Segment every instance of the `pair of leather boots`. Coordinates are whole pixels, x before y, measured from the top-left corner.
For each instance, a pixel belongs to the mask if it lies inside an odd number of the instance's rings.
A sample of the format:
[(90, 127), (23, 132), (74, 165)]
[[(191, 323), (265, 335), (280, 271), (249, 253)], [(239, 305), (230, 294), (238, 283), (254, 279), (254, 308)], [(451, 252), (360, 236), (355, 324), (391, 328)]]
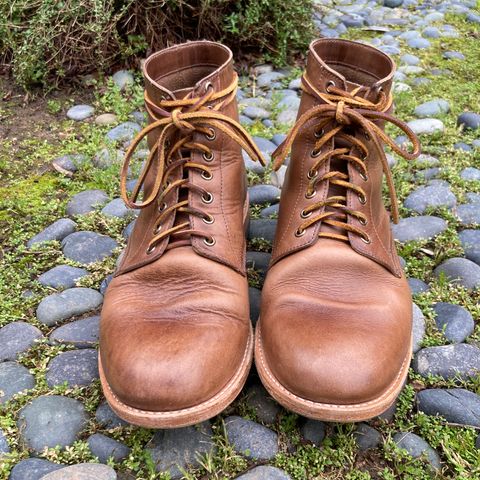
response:
[[(382, 180), (385, 176), (390, 191), (393, 220), (397, 220), (397, 202), (383, 145), (410, 159), (419, 154), (419, 143), (409, 128), (392, 115), (391, 85), (395, 67), (389, 56), (367, 45), (344, 40), (321, 39), (311, 43), (306, 70), (302, 78), (302, 97), (296, 124), (274, 154), (274, 168), (278, 168), (291, 152), (281, 196), (278, 223), (271, 262), (263, 289), (261, 311), (254, 336), (249, 314), (245, 232), (250, 213), (242, 148), (254, 159), (263, 162), (259, 149), (239, 123), (236, 98), (237, 80), (229, 48), (209, 41), (190, 42), (163, 50), (149, 57), (143, 66), (146, 85), (145, 101), (150, 123), (130, 145), (121, 174), (121, 193), (128, 207), (141, 209), (127, 247), (106, 294), (101, 316), (100, 373), (104, 393), (113, 410), (128, 422), (146, 427), (169, 428), (194, 424), (220, 413), (240, 393), (249, 372), (254, 350), (257, 372), (268, 391), (281, 405), (304, 416), (327, 421), (360, 421), (379, 415), (392, 404), (404, 384), (411, 356), (412, 314), (411, 295), (394, 246), (389, 217), (382, 200)], [(150, 152), (132, 192), (127, 192), (127, 174), (137, 145), (147, 136)], [(387, 121), (403, 130), (414, 144), (412, 153), (399, 148), (383, 131)]]

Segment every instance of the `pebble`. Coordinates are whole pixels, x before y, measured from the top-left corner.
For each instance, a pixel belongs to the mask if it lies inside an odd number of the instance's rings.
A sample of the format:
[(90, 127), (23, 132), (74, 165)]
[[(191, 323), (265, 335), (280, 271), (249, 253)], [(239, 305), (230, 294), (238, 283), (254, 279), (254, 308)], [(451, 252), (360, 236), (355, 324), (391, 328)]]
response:
[(407, 279), (407, 280), (409, 284), (412, 295), (414, 295), (426, 292), (429, 290), (429, 285), (420, 279), (412, 278)]
[(107, 194), (101, 190), (87, 190), (74, 195), (68, 203), (66, 207), (66, 213), (71, 216), (76, 215), (81, 215), (86, 214), (93, 211), (98, 207), (102, 206), (109, 201)]
[(84, 155), (78, 154), (69, 154), (56, 158), (52, 161), (52, 165), (54, 169), (63, 174), (74, 173), (83, 165), (86, 163), (87, 159)]
[(465, 129), (469, 129), (474, 130), (478, 129), (480, 126), (480, 114), (472, 112), (464, 112), (458, 116), (457, 125), (461, 126)]
[(416, 217), (401, 218), (398, 224), (392, 224), (393, 237), (401, 242), (405, 242), (424, 239), (428, 239), (432, 238), (446, 230), (447, 224), (445, 220), (434, 216), (420, 216)]
[(104, 402), (100, 404), (95, 413), (95, 418), (98, 424), (103, 427), (109, 429), (113, 429), (118, 427), (122, 427), (128, 425), (128, 423), (116, 415), (116, 414), (111, 408), (105, 400)]
[(31, 403), (24, 407), (20, 410), (17, 424), (20, 438), (27, 447), (33, 449), (36, 453), (41, 453), (45, 447), (52, 448), (56, 446), (64, 447), (69, 446), (77, 439), (78, 435), (86, 426), (88, 418), (83, 405), (80, 401), (66, 397), (57, 395), (44, 395), (34, 399)]
[(478, 204), (465, 204), (457, 206), (456, 212), (457, 216), (462, 224), (466, 226), (473, 224), (480, 224), (480, 209)]
[(388, 7), (389, 8), (395, 8), (399, 7), (403, 4), (403, 0), (384, 0), (383, 2), (384, 6)]
[(225, 427), (228, 440), (238, 454), (239, 453), (250, 459), (265, 460), (269, 460), (275, 457), (279, 450), (277, 434), (271, 430), (261, 425), (249, 420), (236, 416), (230, 416), (225, 419)]
[(72, 120), (81, 121), (93, 116), (94, 112), (94, 107), (89, 105), (76, 105), (72, 107), (67, 111), (67, 117)]
[(15, 395), (35, 387), (35, 378), (24, 366), (12, 361), (0, 362), (0, 405), (9, 401)]
[(460, 177), (465, 180), (470, 181), (480, 181), (480, 169), (472, 167), (467, 167), (460, 172)]
[(429, 208), (443, 207), (452, 208), (456, 205), (456, 198), (455, 196), (448, 186), (436, 184), (431, 184), (426, 186), (421, 186), (408, 195), (404, 202), (405, 207), (418, 213), (423, 214)]
[(321, 421), (310, 419), (306, 419), (300, 429), (300, 432), (304, 440), (308, 441), (317, 446), (321, 444), (325, 437), (325, 424)]
[(134, 228), (135, 224), (135, 220), (134, 220), (128, 224), (125, 228), (122, 233), (122, 236), (126, 239), (128, 239), (130, 236)]
[(445, 275), (448, 280), (459, 284), (465, 287), (466, 289), (471, 290), (480, 286), (480, 266), (470, 260), (463, 258), (452, 258), (447, 260), (437, 267), (435, 268), (434, 273), (437, 278), (442, 274)]
[(270, 117), (270, 112), (263, 108), (254, 106), (248, 106), (243, 110), (242, 114), (252, 119), (266, 119)]
[(301, 87), (302, 82), (300, 77), (290, 81), (288, 88), (294, 90), (299, 90)]
[(80, 231), (67, 236), (62, 242), (62, 248), (64, 256), (69, 259), (84, 264), (88, 264), (100, 261), (112, 255), (114, 249), (118, 247), (118, 243), (108, 236), (88, 231)]
[(103, 301), (103, 296), (97, 291), (90, 288), (76, 287), (62, 291), (61, 293), (55, 293), (48, 296), (42, 300), (37, 308), (36, 314), (38, 321), (46, 325), (50, 326), (74, 316), (83, 314), (99, 307)]
[(51, 287), (64, 289), (74, 287), (76, 283), (76, 281), (83, 277), (88, 275), (88, 271), (84, 269), (67, 265), (58, 265), (40, 275), (38, 280), (42, 285)]
[(422, 376), (433, 375), (438, 375), (446, 379), (452, 379), (458, 377), (462, 379), (466, 379), (471, 376), (478, 375), (480, 368), (480, 349), (472, 345), (461, 343), (451, 345), (430, 347), (424, 348), (415, 355), (412, 366), (415, 371)]
[(259, 88), (272, 87), (272, 84), (274, 84), (285, 77), (285, 74), (284, 74), (280, 72), (276, 72), (272, 71), (273, 72), (266, 72), (259, 75), (256, 80), (257, 85)]
[(124, 157), (124, 153), (122, 150), (116, 149), (103, 148), (95, 153), (93, 160), (93, 164), (98, 168), (102, 169), (106, 169), (113, 165), (119, 165), (122, 161)]
[(451, 423), (476, 427), (480, 428), (480, 396), (465, 389), (459, 388), (451, 389), (428, 389), (418, 392), (416, 399), (418, 410), (430, 415), (439, 415)]
[(249, 287), (249, 294), (250, 314), (250, 318), (254, 327), (260, 315), (261, 297), (261, 291), (254, 287)]
[(461, 60), (465, 60), (465, 56), (460, 52), (456, 51), (447, 51), (442, 54), (443, 58), (451, 60), (452, 59)]
[(421, 165), (429, 166), (431, 167), (438, 166), (440, 162), (438, 158), (432, 156), (427, 154), (420, 154), (415, 161), (416, 164)]
[(438, 302), (432, 307), (436, 315), (435, 321), (438, 329), (444, 333), (446, 339), (453, 343), (462, 343), (466, 338), (472, 334), (475, 326), (473, 318), (471, 314), (466, 309), (461, 306), (443, 302)]
[(250, 221), (248, 239), (258, 238), (262, 238), (270, 242), (274, 241), (275, 234), (277, 222), (277, 220), (273, 219), (253, 219)]
[(118, 119), (116, 115), (115, 114), (107, 113), (106, 113), (98, 115), (95, 119), (95, 123), (99, 125), (108, 125), (112, 124), (117, 123)]
[(279, 188), (282, 188), (284, 183), (287, 167), (286, 165), (282, 165), (278, 170), (274, 171), (272, 171), (270, 178), (271, 184)]
[(0, 328), (0, 361), (11, 360), (15, 360), (19, 354), (27, 351), (36, 341), (41, 339), (43, 336), (40, 330), (32, 325), (22, 321), (18, 321), (12, 322)]
[(270, 253), (263, 252), (247, 251), (246, 256), (246, 262), (247, 268), (252, 268), (261, 273), (262, 277), (265, 277), (268, 269), (271, 257)]
[(263, 465), (255, 467), (245, 473), (239, 476), (235, 478), (238, 480), (291, 480), (291, 477), (281, 469), (271, 466)]
[(463, 248), (464, 248), (466, 258), (480, 265), (480, 230), (467, 229), (460, 232), (458, 235)]
[(278, 217), (279, 209), (279, 204), (275, 204), (264, 208), (260, 211), (260, 217), (263, 218), (276, 218)]
[(99, 340), (99, 330), (100, 316), (92, 316), (86, 318), (70, 322), (55, 329), (49, 336), (50, 342), (54, 344), (69, 344), (74, 346), (77, 348), (92, 348)]
[(270, 203), (270, 204), (277, 203), (279, 200), (281, 192), (279, 188), (272, 185), (256, 185), (248, 188), (249, 200), (251, 205), (257, 204), (261, 204)]
[(65, 465), (55, 463), (39, 458), (27, 458), (22, 460), (14, 466), (10, 474), (9, 480), (41, 480), (47, 474), (56, 470), (62, 469)]
[(71, 387), (76, 386), (84, 386), (88, 385), (99, 377), (98, 368), (98, 354), (96, 349), (83, 349), (81, 350), (73, 350), (60, 353), (49, 362), (46, 377), (47, 384), (51, 387), (66, 384)]
[(426, 38), (440, 38), (442, 35), (439, 29), (435, 27), (428, 27), (424, 29), (422, 35)]
[(120, 90), (124, 90), (126, 87), (134, 84), (134, 77), (132, 73), (126, 70), (119, 70), (113, 74), (112, 79), (114, 83)]
[(117, 480), (117, 476), (113, 468), (106, 465), (91, 463), (82, 463), (65, 467), (45, 475), (41, 480)]
[(407, 123), (407, 124), (413, 131), (416, 135), (420, 135), (424, 134), (427, 135), (431, 135), (436, 133), (440, 133), (444, 132), (445, 127), (442, 121), (438, 119), (423, 118), (421, 119), (413, 120)]
[(105, 135), (106, 140), (113, 142), (127, 142), (132, 140), (140, 131), (141, 127), (138, 123), (129, 121), (120, 124), (107, 132), (106, 137)]
[(286, 135), (284, 134), (276, 134), (272, 137), (271, 142), (276, 146), (278, 146), (286, 139)]
[(456, 150), (461, 150), (467, 152), (469, 152), (473, 151), (473, 148), (467, 144), (463, 142), (458, 142), (454, 144), (453, 147)]
[(408, 40), (407, 41), (408, 46), (412, 48), (419, 49), (426, 49), (430, 47), (431, 45), (430, 41), (426, 39), (419, 37), (415, 37)]
[(426, 441), (414, 433), (408, 432), (401, 432), (393, 435), (393, 440), (399, 448), (406, 450), (411, 457), (418, 458), (425, 456), (429, 464), (436, 470), (441, 470), (441, 462), (438, 454)]
[(405, 54), (400, 57), (400, 59), (401, 63), (412, 66), (415, 66), (419, 64), (420, 62), (420, 58), (414, 55), (410, 54)]
[(255, 410), (257, 420), (265, 424), (274, 424), (276, 421), (278, 416), (282, 410), (280, 406), (270, 396), (263, 386), (259, 384), (254, 384), (246, 390), (246, 404)]
[(414, 303), (412, 305), (413, 310), (412, 331), (413, 340), (412, 343), (414, 353), (418, 352), (421, 348), (422, 343), (425, 335), (426, 329), (426, 324), (424, 315), (420, 308)]
[(359, 423), (355, 431), (354, 435), (357, 445), (360, 451), (365, 451), (376, 448), (380, 446), (382, 442), (382, 437), (380, 433), (374, 428), (365, 423)]
[(415, 108), (414, 114), (418, 117), (422, 118), (427, 117), (432, 117), (445, 114), (450, 111), (450, 106), (448, 101), (441, 99), (435, 99), (430, 101), (423, 103)]
[(172, 480), (176, 480), (184, 477), (182, 471), (189, 466), (199, 466), (199, 455), (211, 454), (215, 451), (215, 447), (212, 437), (212, 430), (209, 422), (204, 422), (198, 425), (181, 428), (164, 430), (157, 430), (153, 438), (147, 445), (146, 450), (150, 454), (153, 461), (158, 472), (168, 472)]
[(134, 215), (134, 211), (126, 206), (122, 198), (116, 198), (108, 203), (101, 211), (102, 214), (108, 217), (113, 218), (126, 218), (130, 216)]
[(7, 441), (6, 437), (2, 430), (0, 428), (0, 460), (3, 458), (1, 457), (5, 455), (3, 454), (7, 454), (10, 452), (10, 448)]
[(106, 464), (111, 457), (114, 462), (120, 462), (128, 456), (131, 450), (129, 447), (124, 444), (105, 435), (98, 433), (94, 433), (87, 440), (91, 453), (98, 458), (99, 462)]
[(56, 221), (37, 234), (28, 241), (27, 247), (31, 248), (33, 245), (55, 240), (60, 241), (71, 233), (75, 232), (77, 225), (73, 220), (67, 218), (63, 218)]

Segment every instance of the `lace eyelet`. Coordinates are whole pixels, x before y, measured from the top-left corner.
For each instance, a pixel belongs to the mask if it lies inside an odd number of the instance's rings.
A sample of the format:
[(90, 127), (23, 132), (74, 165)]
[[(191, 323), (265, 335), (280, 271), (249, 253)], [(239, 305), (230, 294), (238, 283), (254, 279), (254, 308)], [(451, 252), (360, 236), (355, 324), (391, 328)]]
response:
[(336, 85), (334, 81), (333, 80), (329, 80), (327, 83), (325, 88), (328, 93), (330, 93), (330, 87), (335, 87)]
[(213, 224), (215, 219), (214, 218), (213, 216), (208, 216), (210, 217), (203, 217), (202, 219), (204, 223), (209, 224)]
[(149, 246), (146, 250), (146, 254), (148, 255), (152, 254), (155, 250), (156, 249), (156, 245), (152, 245), (154, 246)]
[(207, 92), (209, 88), (212, 88), (213, 90), (213, 86), (212, 81), (211, 83), (210, 81), (206, 83), (205, 86), (205, 92)]
[(312, 158), (316, 158), (317, 157), (321, 154), (321, 150), (319, 149), (320, 150), (313, 149), (310, 154)]
[(366, 236), (361, 236), (361, 240), (366, 244), (370, 244), (371, 242), (371, 240), (369, 236), (368, 235)]
[(160, 212), (164, 211), (167, 207), (167, 205), (164, 201), (162, 204), (158, 206), (158, 211)]
[(211, 180), (213, 178), (213, 174), (211, 172), (203, 171), (202, 170), (201, 177), (206, 180)]
[(359, 223), (363, 226), (366, 226), (368, 224), (368, 220), (365, 218), (366, 219), (362, 218), (358, 218)]
[(316, 194), (317, 192), (314, 190), (313, 192), (309, 194), (308, 191), (305, 195), (305, 198), (309, 199), (313, 198)]
[(303, 236), (306, 232), (306, 230), (304, 229), (300, 229), (300, 228), (296, 230), (295, 235), (296, 237), (300, 237)]
[(370, 141), (370, 136), (367, 131), (364, 131), (364, 136), (366, 140), (366, 141)]
[(204, 195), (203, 194), (201, 198), (203, 202), (203, 203), (208, 204), (212, 203), (214, 198), (212, 193), (208, 192)]
[(368, 175), (367, 175), (363, 173), (359, 173), (359, 174), (363, 181), (364, 180), (366, 183), (368, 180)]
[(205, 134), (206, 139), (210, 141), (211, 141), (215, 140), (216, 136), (216, 133), (214, 129), (213, 128), (209, 128), (210, 134)]
[(213, 161), (214, 157), (214, 156), (213, 152), (208, 153), (204, 152), (203, 154), (203, 158), (206, 162), (210, 162)]
[(359, 202), (363, 205), (365, 205), (367, 201), (366, 196), (362, 194), (358, 194), (358, 198)]
[(311, 216), (312, 215), (312, 211), (306, 212), (304, 211), (306, 210), (302, 210), (301, 215), (300, 213), (301, 218), (305, 219)]
[(214, 237), (205, 237), (204, 239), (204, 243), (208, 246), (212, 246), (215, 245), (216, 241)]
[(309, 170), (307, 174), (307, 177), (310, 181), (318, 176), (318, 171), (314, 170)]
[(317, 139), (322, 137), (323, 136), (325, 132), (323, 128), (321, 130), (317, 131), (314, 132), (314, 137), (317, 138)]
[(160, 231), (162, 227), (162, 225), (159, 225), (155, 227), (153, 231), (154, 235), (158, 235), (156, 234), (160, 233)]

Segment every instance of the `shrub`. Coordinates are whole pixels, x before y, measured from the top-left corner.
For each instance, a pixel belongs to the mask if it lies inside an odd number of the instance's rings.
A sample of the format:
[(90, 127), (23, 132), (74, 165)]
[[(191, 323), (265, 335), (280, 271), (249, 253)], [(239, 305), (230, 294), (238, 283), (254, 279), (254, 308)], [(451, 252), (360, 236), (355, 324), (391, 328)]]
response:
[(54, 85), (63, 79), (97, 70), (101, 72), (109, 71), (115, 64), (131, 64), (137, 55), (143, 55), (171, 44), (201, 38), (223, 41), (238, 51), (251, 53), (277, 63), (284, 63), (289, 55), (305, 48), (312, 35), (312, 0), (299, 0), (292, 2), (281, 0), (58, 0), (1, 0), (0, 5), (0, 58), (3, 64), (12, 70), (15, 80), (26, 88), (34, 84)]

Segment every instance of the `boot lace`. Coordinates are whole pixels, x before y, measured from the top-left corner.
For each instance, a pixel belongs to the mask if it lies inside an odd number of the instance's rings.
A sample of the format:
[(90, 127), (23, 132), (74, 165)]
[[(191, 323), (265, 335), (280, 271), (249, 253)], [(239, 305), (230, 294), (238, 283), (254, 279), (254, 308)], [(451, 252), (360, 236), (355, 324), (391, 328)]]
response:
[[(392, 96), (380, 91), (378, 103), (374, 103), (359, 95), (367, 89), (360, 86), (349, 92), (336, 87), (334, 82), (330, 82), (324, 94), (314, 87), (307, 77), (302, 76), (302, 89), (325, 103), (309, 110), (300, 117), (284, 141), (273, 154), (274, 169), (278, 170), (289, 153), (297, 135), (304, 125), (312, 119), (319, 119), (315, 135), (316, 141), (310, 155), (317, 160), (307, 174), (308, 182), (305, 195), (308, 199), (315, 197), (317, 185), (323, 181), (355, 192), (361, 204), (366, 204), (368, 200), (364, 189), (350, 181), (349, 175), (340, 171), (331, 170), (319, 177), (318, 169), (329, 160), (338, 159), (354, 164), (364, 182), (368, 180), (366, 160), (369, 154), (369, 150), (363, 141), (348, 133), (349, 128), (362, 129), (366, 140), (371, 139), (382, 165), (390, 195), (393, 221), (397, 224), (399, 217), (397, 199), (392, 176), (383, 147), (382, 142), (388, 145), (394, 152), (408, 160), (416, 158), (420, 152), (419, 140), (408, 125), (387, 113), (393, 102)], [(296, 236), (304, 235), (308, 227), (320, 222), (357, 235), (366, 243), (371, 243), (368, 234), (355, 225), (348, 223), (349, 216), (357, 219), (361, 225), (365, 226), (369, 220), (362, 212), (351, 209), (347, 206), (346, 194), (332, 196), (310, 205), (301, 212), (301, 216), (304, 220), (295, 232)], [(405, 133), (413, 146), (412, 152), (402, 149), (374, 122), (391, 122)], [(348, 241), (348, 236), (332, 232), (320, 232), (318, 236)], [(331, 129), (325, 134), (326, 125), (331, 125)], [(321, 209), (323, 211), (313, 217), (313, 213)], [(336, 142), (348, 147), (336, 147)]]
[[(243, 148), (251, 158), (265, 165), (262, 155), (246, 130), (236, 121), (219, 111), (235, 99), (238, 81), (236, 76), (234, 80), (225, 90), (215, 92), (211, 83), (207, 83), (204, 94), (199, 97), (188, 96), (183, 99), (170, 100), (164, 99), (155, 104), (145, 91), (145, 102), (146, 108), (153, 121), (138, 134), (127, 150), (122, 168), (120, 185), (122, 198), (127, 206), (133, 209), (144, 209), (156, 201), (159, 214), (154, 227), (153, 236), (148, 245), (147, 254), (153, 253), (158, 243), (169, 236), (192, 235), (203, 237), (205, 244), (211, 246), (215, 243), (215, 239), (201, 231), (192, 229), (189, 221), (182, 222), (162, 231), (162, 225), (172, 215), (181, 212), (202, 218), (205, 223), (213, 223), (214, 218), (205, 211), (190, 206), (188, 200), (179, 200), (175, 204), (168, 206), (164, 199), (175, 189), (186, 189), (197, 193), (204, 204), (211, 204), (214, 198), (212, 193), (189, 181), (188, 176), (184, 174), (186, 170), (193, 169), (201, 172), (201, 176), (206, 180), (211, 180), (214, 176), (208, 164), (214, 161), (214, 153), (208, 145), (193, 140), (193, 133), (201, 132), (207, 141), (214, 141), (217, 131), (221, 131)], [(160, 130), (159, 136), (148, 156), (138, 179), (129, 197), (127, 190), (127, 177), (134, 152), (143, 138), (156, 129)], [(140, 201), (138, 199), (150, 171), (155, 173), (153, 186), (147, 195)], [(194, 151), (201, 152), (204, 163), (193, 162), (190, 155)], [(179, 179), (171, 182), (168, 177), (176, 170), (182, 168), (182, 174)], [(172, 137), (177, 141), (171, 145)]]

